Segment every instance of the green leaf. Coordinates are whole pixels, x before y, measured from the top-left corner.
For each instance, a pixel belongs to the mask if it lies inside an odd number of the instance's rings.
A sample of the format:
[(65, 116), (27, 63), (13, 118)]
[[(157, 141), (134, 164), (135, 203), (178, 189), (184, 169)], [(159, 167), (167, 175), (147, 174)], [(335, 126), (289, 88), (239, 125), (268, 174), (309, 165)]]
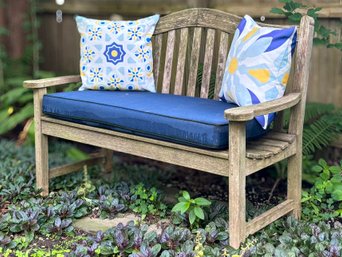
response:
[(194, 198), (195, 203), (200, 206), (207, 206), (211, 205), (211, 202), (208, 200), (204, 198), (200, 197), (195, 199)]
[(342, 190), (338, 189), (334, 191), (333, 190), (332, 195), (331, 193), (333, 199), (337, 201), (342, 201)]
[(157, 244), (153, 246), (151, 252), (152, 250), (152, 253), (153, 257), (158, 256), (156, 255), (160, 252), (161, 248), (161, 245), (159, 244)]
[(164, 250), (160, 256), (161, 257), (170, 257), (171, 256), (168, 250)]
[(319, 159), (319, 163), (318, 161), (319, 165), (321, 165), (323, 167), (327, 167), (327, 162), (323, 159)]
[(196, 216), (193, 209), (192, 209), (189, 214), (189, 221), (191, 225), (195, 222)]
[(204, 213), (202, 209), (202, 208), (196, 206), (194, 209), (194, 212), (197, 217), (203, 220), (204, 220)]
[(280, 8), (272, 8), (270, 12), (275, 14), (279, 14), (283, 15), (285, 12)]
[(317, 172), (318, 173), (322, 171), (323, 169), (320, 165), (316, 165), (312, 167), (312, 171)]
[(288, 15), (288, 19), (294, 22), (298, 23), (302, 17), (302, 14), (298, 13), (295, 13), (293, 14), (289, 16)]
[(21, 110), (13, 114), (3, 121), (0, 127), (0, 134), (3, 134), (9, 131), (18, 125), (22, 122), (29, 118), (33, 116), (33, 104), (32, 103), (28, 104), (24, 107), (20, 109)]
[(322, 9), (323, 8), (312, 8), (308, 10), (307, 11), (307, 15), (312, 17), (315, 18), (319, 15), (316, 13)]
[(187, 191), (183, 191), (182, 196), (183, 196), (185, 200), (189, 201), (190, 200), (190, 196), (188, 192)]
[(189, 208), (190, 207), (190, 203), (188, 202), (179, 202), (181, 203), (177, 203), (172, 209), (172, 212), (181, 212), (182, 214), (186, 212)]
[(329, 169), (333, 174), (337, 174), (341, 173), (341, 168), (338, 166), (333, 166), (329, 167)]
[(313, 40), (313, 44), (316, 45), (326, 45), (329, 41), (327, 39), (319, 38), (315, 37)]

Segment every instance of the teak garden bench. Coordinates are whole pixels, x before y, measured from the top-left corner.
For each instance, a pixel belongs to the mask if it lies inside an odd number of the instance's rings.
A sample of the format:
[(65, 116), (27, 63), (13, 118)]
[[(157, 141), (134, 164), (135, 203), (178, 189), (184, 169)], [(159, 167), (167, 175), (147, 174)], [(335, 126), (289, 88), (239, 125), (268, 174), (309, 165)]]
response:
[[(42, 189), (42, 194), (47, 196), (49, 189), (49, 179), (78, 170), (85, 165), (101, 163), (108, 172), (112, 167), (112, 151), (117, 151), (224, 176), (229, 178), (229, 223), (230, 245), (237, 248), (249, 234), (252, 234), (286, 214), (292, 213), (296, 218), (300, 218), (301, 208), (302, 135), (313, 35), (313, 19), (305, 15), (301, 20), (298, 32), (298, 40), (292, 72), (292, 82), (287, 87), (285, 96), (276, 100), (252, 106), (229, 109), (222, 113), (229, 122), (229, 150), (207, 150), (163, 141), (65, 121), (43, 115), (42, 110), (42, 99), (48, 88), (64, 84), (80, 82), (80, 76), (66, 76), (47, 79), (25, 81), (23, 86), (34, 89), (35, 144), (36, 158), (36, 173), (37, 187)], [(157, 25), (153, 38), (154, 74), (158, 92), (207, 98), (211, 89), (217, 96), (223, 76), (225, 63), (232, 36), (241, 18), (221, 11), (209, 9), (189, 9), (163, 16)], [(246, 201), (245, 197), (246, 177), (264, 168), (288, 158), (288, 186), (287, 199), (283, 202), (250, 221), (246, 223)], [(78, 163), (51, 169), (48, 166), (48, 136), (61, 138), (102, 148), (101, 155)], [(272, 130), (256, 141), (246, 142), (246, 134), (245, 123), (256, 116), (272, 112), (279, 112)], [(286, 109), (290, 109), (290, 117), (288, 131), (282, 131), (282, 111)], [(211, 72), (217, 76), (214, 88), (210, 88)], [(200, 86), (197, 80), (199, 68), (203, 69), (203, 76)]]

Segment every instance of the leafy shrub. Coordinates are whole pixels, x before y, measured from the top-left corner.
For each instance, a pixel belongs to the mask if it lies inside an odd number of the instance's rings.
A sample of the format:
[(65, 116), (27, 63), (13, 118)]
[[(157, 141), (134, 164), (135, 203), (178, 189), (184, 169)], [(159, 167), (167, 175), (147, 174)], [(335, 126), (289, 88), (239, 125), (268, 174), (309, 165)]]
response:
[(288, 256), (324, 256), (339, 257), (342, 253), (342, 224), (338, 222), (331, 224), (321, 222), (317, 224), (313, 224), (308, 222), (301, 222), (296, 220), (291, 217), (286, 218), (274, 223), (261, 232), (257, 239), (257, 243), (248, 251), (251, 256), (275, 257)]
[(162, 217), (165, 216), (166, 209), (166, 205), (162, 203), (161, 202), (161, 197), (156, 188), (153, 187), (149, 189), (145, 188), (145, 186), (141, 183), (137, 185), (132, 187), (131, 188), (131, 203), (129, 207), (133, 212), (141, 214), (143, 220), (148, 214), (154, 215), (158, 215)]
[(290, 0), (278, 0), (279, 2), (284, 4), (282, 8), (272, 8), (271, 13), (283, 15), (287, 17), (289, 21), (295, 23), (299, 23), (299, 22), (303, 15), (300, 9), (305, 10), (307, 15), (313, 18), (315, 22), (314, 30), (316, 35), (314, 39), (314, 44), (321, 44), (325, 45), (329, 48), (334, 47), (342, 51), (342, 42), (334, 43), (335, 44), (330, 43), (330, 35), (336, 35), (336, 32), (329, 29), (321, 24), (318, 18), (318, 12), (323, 9), (320, 7), (312, 7), (308, 6), (296, 1)]
[(204, 198), (200, 197), (193, 199), (190, 198), (190, 194), (186, 191), (182, 191), (182, 196), (178, 198), (178, 202), (172, 209), (173, 212), (178, 212), (182, 214), (187, 214), (189, 222), (191, 226), (195, 225), (198, 226), (199, 219), (200, 220), (204, 220), (205, 216), (204, 212), (203, 207), (212, 205), (210, 204), (212, 203)]
[(316, 175), (314, 186), (308, 191), (303, 191), (303, 195), (302, 200), (304, 206), (303, 210), (304, 218), (309, 219), (316, 221), (337, 217), (342, 218), (342, 160), (339, 166), (330, 166), (322, 159), (320, 159), (317, 165), (313, 166), (312, 170)]

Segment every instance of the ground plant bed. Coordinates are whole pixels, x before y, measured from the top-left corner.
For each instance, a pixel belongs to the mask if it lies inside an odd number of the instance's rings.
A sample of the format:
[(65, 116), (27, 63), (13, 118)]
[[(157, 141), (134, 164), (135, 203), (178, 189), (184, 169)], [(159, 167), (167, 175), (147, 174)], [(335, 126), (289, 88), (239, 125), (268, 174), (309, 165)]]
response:
[[(341, 216), (338, 212), (339, 201), (331, 202), (333, 198), (323, 199), (320, 211), (328, 215), (320, 216), (308, 211), (312, 209), (313, 201), (303, 202), (303, 219), (299, 222), (290, 217), (283, 218), (247, 239), (240, 249), (233, 249), (228, 245), (227, 220), (227, 183), (218, 176), (187, 170), (175, 166), (141, 160), (132, 161), (128, 156), (118, 155), (114, 157), (113, 173), (102, 173), (99, 167), (87, 168), (76, 173), (51, 180), (51, 191), (48, 197), (43, 198), (35, 188), (34, 169), (34, 150), (32, 146), (16, 146), (13, 141), (0, 140), (0, 182), (0, 256), (129, 256), (133, 257), (174, 256), (182, 257), (211, 256), (341, 256), (342, 247), (342, 233)], [(272, 207), (285, 197), (286, 178), (282, 180), (274, 187), (277, 178), (275, 168), (271, 168), (248, 180), (247, 210), (248, 220)], [(75, 146), (68, 143), (52, 141), (50, 165), (54, 166), (80, 158), (75, 152)], [(183, 213), (174, 206), (181, 206), (189, 202), (198, 202)], [(330, 170), (341, 172), (341, 166), (332, 165)], [(103, 226), (97, 228), (88, 224), (100, 222)], [(307, 187), (307, 193), (313, 197), (314, 193)], [(195, 218), (190, 218), (191, 208), (195, 214)], [(165, 177), (165, 168), (169, 175)]]

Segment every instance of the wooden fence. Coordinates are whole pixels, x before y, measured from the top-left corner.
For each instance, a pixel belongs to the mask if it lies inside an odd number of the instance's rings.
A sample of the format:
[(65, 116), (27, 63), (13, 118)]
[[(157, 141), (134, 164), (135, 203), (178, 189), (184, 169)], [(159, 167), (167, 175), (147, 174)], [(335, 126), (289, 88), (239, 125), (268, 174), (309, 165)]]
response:
[[(273, 7), (279, 6), (275, 0), (233, 0), (228, 2), (227, 0), (182, 0), (118, 0), (114, 1), (104, 0), (67, 0), (63, 6), (58, 6), (50, 1), (40, 1), (39, 8), (39, 18), (41, 22), (40, 35), (40, 39), (43, 45), (42, 54), (43, 58), (42, 69), (51, 70), (61, 74), (74, 74), (79, 72), (79, 37), (74, 20), (75, 14), (99, 18), (107, 18), (112, 14), (118, 14), (122, 16), (126, 19), (133, 19), (155, 13), (166, 14), (170, 12), (191, 7), (208, 7), (222, 10), (241, 15), (247, 13), (258, 19), (265, 17), (267, 23), (285, 23), (285, 19), (273, 14), (268, 11)], [(341, 51), (334, 49), (328, 49), (322, 46), (315, 46), (313, 52), (312, 65), (308, 95), (308, 100), (313, 102), (332, 103), (342, 108), (342, 55)], [(328, 27), (336, 31), (336, 36), (332, 37), (332, 42), (341, 42), (342, 26), (342, 2), (339, 0), (314, 0), (303, 2), (312, 5), (313, 3), (324, 8), (321, 14), (323, 24)], [(60, 24), (56, 22), (56, 10), (60, 8), (63, 12), (63, 20)]]

